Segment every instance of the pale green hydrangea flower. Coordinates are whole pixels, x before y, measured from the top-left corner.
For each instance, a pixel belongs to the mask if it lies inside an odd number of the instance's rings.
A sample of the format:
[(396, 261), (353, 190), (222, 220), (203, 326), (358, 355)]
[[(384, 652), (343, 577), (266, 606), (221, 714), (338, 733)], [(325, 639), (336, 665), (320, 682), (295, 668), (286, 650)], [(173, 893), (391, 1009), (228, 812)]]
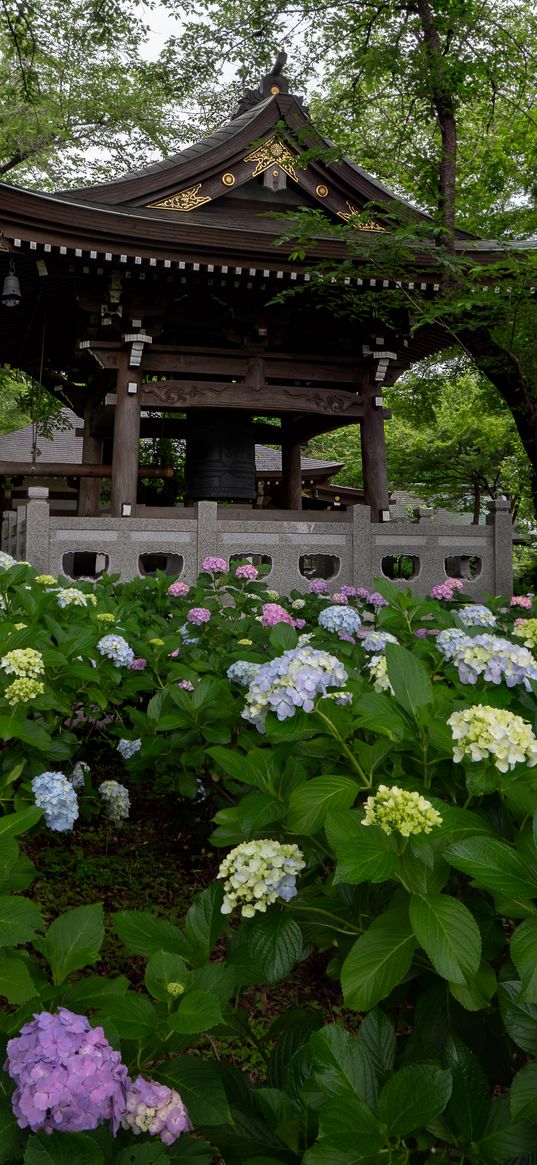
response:
[(57, 578), (49, 574), (43, 574), (35, 577), (34, 581), (40, 585), (49, 586), (54, 586), (57, 582)]
[(380, 692), (388, 692), (393, 694), (393, 688), (389, 679), (387, 671), (387, 662), (384, 655), (373, 655), (366, 665), (367, 669), (372, 680), (375, 691)]
[(531, 649), (537, 647), (537, 617), (530, 619), (524, 619), (516, 620), (515, 625), (512, 632), (514, 636), (522, 639), (525, 646)]
[(43, 658), (40, 652), (30, 648), (23, 648), (10, 651), (0, 659), (0, 667), (8, 674), (13, 674), (19, 677), (36, 677), (44, 672), (44, 667)]
[(164, 646), (164, 640), (158, 637), (155, 637), (148, 640), (149, 644), (154, 647), (157, 648)]
[(367, 826), (377, 825), (387, 834), (398, 832), (405, 837), (422, 833), (430, 833), (432, 829), (442, 823), (442, 817), (429, 801), (417, 792), (405, 790), (396, 786), (389, 788), (385, 785), (380, 785), (375, 795), (368, 797), (365, 803), (365, 815), (361, 825)]
[(475, 705), (452, 714), (447, 722), (451, 730), (455, 744), (453, 756), (455, 763), (459, 763), (465, 758), (473, 762), (491, 759), (498, 770), (504, 774), (514, 768), (517, 763), (526, 763), (530, 768), (537, 764), (537, 740), (530, 725), (521, 717), (507, 710), (481, 705)]
[(107, 625), (112, 625), (115, 621), (115, 617), (112, 613), (108, 612), (101, 612), (96, 615), (96, 619), (101, 623)]
[(252, 918), (256, 911), (265, 912), (268, 906), (274, 903), (278, 897), (288, 902), (296, 893), (296, 875), (306, 866), (302, 853), (295, 844), (282, 844), (272, 839), (260, 839), (242, 843), (233, 849), (220, 865), (217, 877), (224, 880), (224, 900), (220, 911), (224, 914), (230, 914), (236, 906), (240, 906), (242, 917)]
[(267, 590), (267, 599), (271, 602), (276, 602), (280, 597), (279, 593), (275, 590)]
[(6, 690), (4, 694), (7, 701), (11, 706), (34, 699), (43, 694), (45, 689), (43, 684), (34, 679), (23, 677), (14, 681)]

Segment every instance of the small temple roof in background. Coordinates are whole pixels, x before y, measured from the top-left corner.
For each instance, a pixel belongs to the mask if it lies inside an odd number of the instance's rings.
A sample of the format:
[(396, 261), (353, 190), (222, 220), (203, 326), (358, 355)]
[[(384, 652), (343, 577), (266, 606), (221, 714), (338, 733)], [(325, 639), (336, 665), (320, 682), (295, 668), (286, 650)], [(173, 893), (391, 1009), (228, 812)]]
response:
[[(56, 431), (51, 439), (38, 435), (37, 446), (39, 453), (36, 460), (37, 471), (40, 464), (81, 464), (83, 442), (81, 429), (83, 423), (73, 410), (66, 408), (62, 410), (62, 419), (68, 427)], [(19, 461), (26, 464), (32, 460), (33, 435), (33, 426), (30, 424), (22, 428), (0, 436), (0, 462)], [(280, 450), (257, 444), (255, 448), (256, 471), (259, 476), (281, 474), (282, 462)], [(302, 457), (301, 462), (303, 475), (313, 473), (317, 475), (322, 471), (322, 476), (331, 477), (342, 468), (342, 462), (330, 462), (314, 458)], [(276, 437), (279, 430), (275, 429)]]

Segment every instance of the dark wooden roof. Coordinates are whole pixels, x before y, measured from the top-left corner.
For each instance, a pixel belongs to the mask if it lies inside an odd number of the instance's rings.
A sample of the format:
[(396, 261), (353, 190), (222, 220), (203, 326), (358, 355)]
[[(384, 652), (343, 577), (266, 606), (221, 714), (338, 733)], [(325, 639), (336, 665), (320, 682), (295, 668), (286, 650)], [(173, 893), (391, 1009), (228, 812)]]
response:
[[(336, 222), (374, 202), (373, 227), (382, 228), (382, 212), (401, 208), (414, 219), (427, 220), (427, 216), (400, 199), (349, 158), (339, 157), (333, 143), (315, 129), (299, 98), (280, 91), (263, 99), (199, 142), (147, 168), (101, 184), (51, 194), (38, 193), (0, 182), (0, 226), (8, 240), (16, 237), (91, 249), (162, 257), (187, 256), (192, 249), (218, 263), (233, 255), (274, 261), (273, 239), (282, 234), (281, 224), (267, 216), (272, 211), (285, 211), (304, 204), (323, 208)], [(260, 175), (271, 165), (286, 170), (287, 189), (274, 191), (261, 184)], [(315, 255), (320, 258), (345, 254), (342, 243), (320, 239)], [(459, 231), (461, 247), (474, 251), (474, 237)], [(309, 164), (300, 166), (299, 155), (308, 150)], [(485, 258), (483, 242), (475, 240), (481, 258)], [(258, 148), (263, 155), (260, 161), (252, 157)]]

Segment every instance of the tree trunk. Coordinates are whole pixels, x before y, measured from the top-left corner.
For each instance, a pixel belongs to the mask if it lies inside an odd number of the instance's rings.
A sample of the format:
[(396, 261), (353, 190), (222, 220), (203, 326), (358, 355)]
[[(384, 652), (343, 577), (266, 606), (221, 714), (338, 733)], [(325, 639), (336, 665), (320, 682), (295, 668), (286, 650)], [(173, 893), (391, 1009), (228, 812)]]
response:
[(472, 520), (472, 524), (479, 526), (481, 509), (481, 493), (480, 484), (478, 478), (474, 475), (473, 482), (473, 487), (474, 503)]
[(446, 78), (445, 64), (442, 46), (432, 10), (428, 0), (416, 0), (416, 7), (423, 31), (423, 41), (429, 63), (429, 78), (430, 100), (441, 135), (442, 148), (439, 172), (439, 211), (441, 220), (446, 230), (446, 237), (444, 243), (450, 251), (454, 252), (457, 146), (457, 127), (454, 102), (449, 82)]

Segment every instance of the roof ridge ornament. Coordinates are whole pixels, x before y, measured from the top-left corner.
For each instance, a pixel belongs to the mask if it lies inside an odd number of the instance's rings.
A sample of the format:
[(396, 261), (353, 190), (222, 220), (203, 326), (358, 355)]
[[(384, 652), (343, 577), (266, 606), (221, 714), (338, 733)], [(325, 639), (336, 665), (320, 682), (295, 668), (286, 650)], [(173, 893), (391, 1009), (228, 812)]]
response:
[[(232, 113), (233, 120), (272, 96), (276, 96), (280, 93), (289, 94), (289, 79), (283, 75), (283, 70), (288, 59), (286, 51), (280, 50), (277, 55), (276, 60), (271, 70), (261, 78), (259, 85), (256, 89), (245, 88), (242, 98), (237, 109)], [(302, 105), (302, 99), (297, 97), (296, 99)]]

